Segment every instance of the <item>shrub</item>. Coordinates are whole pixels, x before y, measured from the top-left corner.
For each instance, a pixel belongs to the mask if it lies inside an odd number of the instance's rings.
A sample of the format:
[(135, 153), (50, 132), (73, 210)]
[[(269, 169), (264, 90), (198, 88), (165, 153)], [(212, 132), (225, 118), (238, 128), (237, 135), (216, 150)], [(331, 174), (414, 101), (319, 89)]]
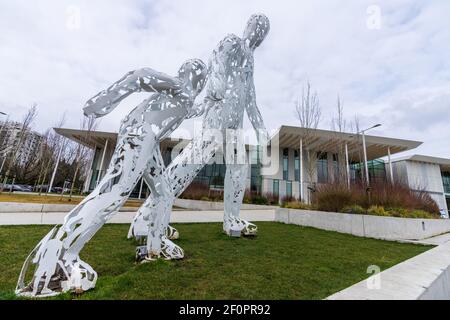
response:
[(210, 190), (209, 186), (206, 184), (197, 182), (193, 182), (182, 194), (179, 198), (195, 200), (214, 201), (223, 201), (223, 191), (214, 190)]
[[(402, 217), (411, 216), (411, 211), (421, 211), (422, 213), (417, 212), (417, 216), (423, 216), (423, 212), (428, 212), (433, 218), (439, 218), (439, 209), (436, 203), (429, 194), (423, 191), (416, 191), (403, 184), (373, 183), (368, 194), (364, 185), (354, 185), (349, 189), (347, 185), (337, 183), (335, 184), (320, 185), (317, 189), (314, 195), (314, 200), (319, 210), (341, 212), (362, 212), (359, 208), (353, 207), (356, 205), (362, 208), (369, 208), (369, 214), (380, 215), (391, 214), (395, 216)], [(391, 213), (386, 213), (387, 210), (381, 210), (381, 207), (386, 208), (394, 208)]]
[(408, 210), (404, 208), (392, 208), (387, 210), (390, 216), (396, 217), (400, 217), (404, 218), (408, 217)]
[(315, 208), (313, 205), (307, 204), (303, 202), (296, 200), (297, 201), (292, 201), (283, 203), (282, 206), (284, 208), (294, 209), (305, 210), (314, 210)]
[[(370, 192), (370, 196), (366, 193), (361, 197), (359, 198), (360, 204), (364, 207), (369, 207), (372, 205), (382, 206), (385, 208), (402, 208), (412, 210), (420, 210), (439, 215), (439, 207), (429, 194), (423, 191), (416, 191), (412, 190), (406, 185), (398, 183), (393, 185), (386, 183), (380, 183), (376, 184), (373, 184)], [(359, 189), (363, 191), (363, 188)]]
[(430, 213), (422, 210), (409, 210), (402, 208), (394, 208), (387, 211), (390, 216), (397, 217), (405, 218), (422, 219), (437, 219), (436, 215)]
[(247, 190), (246, 189), (243, 202), (248, 204), (265, 205), (278, 205), (279, 203), (278, 196), (276, 196), (271, 193), (259, 193)]
[(249, 204), (263, 205), (267, 205), (268, 203), (268, 201), (266, 197), (262, 195), (252, 191), (248, 190), (247, 189), (244, 195), (244, 199), (243, 202)]
[(366, 210), (362, 207), (358, 205), (350, 205), (352, 206), (348, 206), (343, 209), (342, 212), (346, 213), (355, 214), (366, 214)]
[(409, 214), (410, 218), (432, 219), (436, 219), (437, 217), (434, 215), (422, 210), (413, 210), (412, 212), (411, 210)]
[(384, 207), (380, 206), (372, 206), (367, 210), (367, 214), (371, 215), (380, 216), (388, 216), (389, 214), (389, 213), (385, 211)]
[(279, 196), (277, 196), (272, 193), (265, 193), (264, 196), (267, 200), (267, 204), (270, 205), (278, 205), (279, 203)]
[(318, 187), (315, 194), (315, 199), (317, 204), (317, 208), (322, 211), (337, 212), (341, 212), (344, 208), (354, 204), (352, 192), (345, 185), (341, 184), (326, 184)]
[(295, 197), (291, 196), (283, 196), (281, 199), (281, 205), (282, 207), (284, 203), (293, 202), (297, 201), (297, 199)]
[(252, 198), (252, 202), (251, 202), (252, 204), (261, 205), (267, 205), (268, 203), (268, 199), (265, 197), (261, 195), (257, 195)]

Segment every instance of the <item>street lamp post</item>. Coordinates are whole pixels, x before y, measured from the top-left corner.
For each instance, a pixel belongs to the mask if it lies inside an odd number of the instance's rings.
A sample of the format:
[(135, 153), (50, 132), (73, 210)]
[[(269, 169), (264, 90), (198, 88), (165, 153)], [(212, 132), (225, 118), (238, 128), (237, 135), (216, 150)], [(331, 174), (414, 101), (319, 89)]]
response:
[(369, 173), (367, 155), (367, 149), (365, 137), (365, 132), (369, 131), (370, 130), (381, 126), (381, 124), (376, 124), (376, 125), (361, 131), (357, 133), (362, 135), (363, 148), (364, 162), (365, 172), (366, 178), (366, 182), (368, 189), (370, 186)]

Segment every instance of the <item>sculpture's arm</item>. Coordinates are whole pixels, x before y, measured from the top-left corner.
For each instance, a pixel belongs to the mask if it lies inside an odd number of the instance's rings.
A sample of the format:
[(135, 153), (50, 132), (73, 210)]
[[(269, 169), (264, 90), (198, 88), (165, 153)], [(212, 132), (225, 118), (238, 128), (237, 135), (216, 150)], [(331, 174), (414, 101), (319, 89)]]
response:
[(171, 92), (174, 94), (181, 90), (181, 82), (178, 78), (172, 77), (148, 68), (144, 68), (138, 70), (132, 71), (128, 73), (118, 81), (105, 90), (102, 91), (92, 98), (87, 101), (83, 109), (86, 116), (94, 115), (96, 117), (101, 117), (111, 112), (120, 102), (133, 93), (142, 91), (153, 92)]
[(201, 102), (203, 103), (194, 103), (194, 105), (190, 109), (186, 117), (186, 119), (189, 119), (202, 116), (204, 113), (206, 109), (206, 102)]
[(256, 102), (256, 98), (255, 89), (253, 83), (251, 83), (246, 105), (246, 109), (248, 117), (252, 125), (256, 132), (258, 140), (258, 144), (263, 145), (269, 143), (270, 137), (267, 131), (261, 114)]

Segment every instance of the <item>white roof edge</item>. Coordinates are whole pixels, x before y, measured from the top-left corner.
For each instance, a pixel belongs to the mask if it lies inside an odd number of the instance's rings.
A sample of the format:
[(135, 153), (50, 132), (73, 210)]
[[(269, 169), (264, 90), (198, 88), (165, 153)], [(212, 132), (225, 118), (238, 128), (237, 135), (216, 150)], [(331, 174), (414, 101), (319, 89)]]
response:
[[(409, 140), (405, 139), (380, 136), (369, 135), (365, 135), (367, 142), (378, 143), (394, 146), (401, 146), (410, 149), (414, 149), (418, 147), (424, 143), (421, 141)], [(316, 133), (324, 135), (339, 135), (343, 140), (352, 138), (358, 134), (354, 133), (346, 132), (341, 132), (316, 128), (318, 129), (313, 129)], [(279, 134), (283, 130), (304, 130), (305, 128), (297, 126), (287, 125), (281, 125), (275, 134)]]
[(436, 164), (441, 165), (450, 166), (450, 159), (424, 155), (417, 154), (413, 154), (415, 155), (412, 155), (401, 157), (394, 159), (392, 159), (392, 162), (406, 161), (410, 161), (423, 162)]

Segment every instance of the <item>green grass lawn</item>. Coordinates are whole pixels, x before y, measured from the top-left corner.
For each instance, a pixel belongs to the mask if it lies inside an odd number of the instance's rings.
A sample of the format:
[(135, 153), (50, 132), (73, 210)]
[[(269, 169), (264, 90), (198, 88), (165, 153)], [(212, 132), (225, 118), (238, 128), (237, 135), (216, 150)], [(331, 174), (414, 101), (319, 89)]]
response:
[[(368, 277), (366, 271), (369, 265), (378, 265), (383, 270), (425, 251), (431, 247), (361, 238), (327, 231), (269, 222), (259, 223), (259, 235), (255, 238), (229, 238), (221, 233), (221, 224), (176, 224), (182, 237), (176, 242), (185, 249), (186, 258), (180, 261), (160, 261), (138, 265), (134, 263), (135, 242), (126, 239), (128, 225), (106, 225), (82, 251), (81, 258), (93, 266), (99, 276), (96, 288), (82, 295), (79, 299), (322, 299)], [(0, 226), (0, 299), (11, 299), (15, 297), (13, 292), (23, 261), (38, 241), (50, 230), (51, 226)], [(56, 298), (70, 299), (74, 297), (69, 294), (64, 294)]]

